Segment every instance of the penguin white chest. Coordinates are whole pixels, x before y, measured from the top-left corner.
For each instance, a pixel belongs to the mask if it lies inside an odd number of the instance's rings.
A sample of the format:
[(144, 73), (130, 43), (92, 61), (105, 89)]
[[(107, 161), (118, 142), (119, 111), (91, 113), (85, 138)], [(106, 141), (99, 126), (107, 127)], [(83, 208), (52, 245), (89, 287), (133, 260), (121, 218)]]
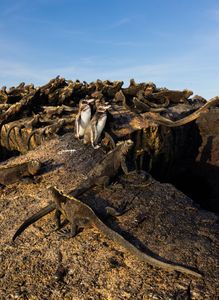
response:
[(90, 120), (91, 116), (91, 110), (92, 109), (88, 108), (87, 109), (81, 112), (80, 120), (79, 131), (79, 135), (82, 136), (84, 135), (84, 131), (88, 124)]
[(107, 116), (105, 113), (104, 115), (100, 117), (97, 123), (97, 128), (96, 126), (98, 136), (100, 136), (105, 126), (107, 118)]

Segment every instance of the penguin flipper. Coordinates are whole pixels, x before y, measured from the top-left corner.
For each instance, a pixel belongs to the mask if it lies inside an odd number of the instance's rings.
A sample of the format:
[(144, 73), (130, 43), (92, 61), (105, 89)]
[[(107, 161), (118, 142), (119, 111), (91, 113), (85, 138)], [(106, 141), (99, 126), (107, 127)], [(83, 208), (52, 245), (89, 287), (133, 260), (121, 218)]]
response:
[(97, 145), (98, 143), (98, 137), (99, 139), (97, 128), (97, 122), (96, 122), (92, 124), (91, 125), (91, 143), (94, 149), (95, 148), (96, 149), (100, 147)]
[(74, 129), (75, 133), (75, 137), (78, 138), (79, 138), (79, 128), (80, 116), (78, 116), (77, 118), (76, 116), (75, 123), (75, 131)]

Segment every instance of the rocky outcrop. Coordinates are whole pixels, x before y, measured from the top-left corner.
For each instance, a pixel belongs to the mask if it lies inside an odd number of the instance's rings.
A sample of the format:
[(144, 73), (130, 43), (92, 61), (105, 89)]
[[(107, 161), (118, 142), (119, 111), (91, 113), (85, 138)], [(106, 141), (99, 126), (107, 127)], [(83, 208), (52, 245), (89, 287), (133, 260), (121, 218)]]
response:
[(204, 203), (206, 207), (219, 213), (219, 159), (219, 108), (215, 108), (210, 110), (208, 114), (202, 114), (196, 122), (200, 133), (201, 139), (201, 144), (199, 148), (199, 152), (196, 158), (194, 173), (199, 175), (203, 180), (208, 189), (208, 194), (206, 198), (208, 199), (208, 203)]
[(1, 257), (0, 282), (1, 296), (6, 299), (12, 298), (35, 299), (156, 299), (177, 299), (179, 295), (193, 299), (213, 299), (217, 295), (218, 279), (218, 217), (214, 214), (198, 209), (190, 199), (175, 188), (170, 184), (162, 184), (154, 180), (148, 185), (142, 184), (138, 177), (118, 176), (115, 183), (105, 189), (97, 188), (83, 195), (80, 199), (92, 207), (98, 215), (103, 217), (104, 208), (109, 205), (119, 210), (125, 207), (125, 213), (117, 218), (103, 219), (106, 224), (123, 236), (142, 251), (153, 254), (160, 258), (196, 268), (205, 276), (201, 279), (175, 272), (169, 273), (141, 262), (135, 257), (94, 228), (86, 228), (73, 239), (66, 239), (60, 236), (53, 228), (53, 216), (49, 215), (40, 220), (24, 232), (15, 243), (11, 243), (11, 238), (19, 225), (28, 217), (46, 205), (50, 200), (48, 192), (48, 186), (55, 185), (66, 193), (83, 181), (93, 164), (105, 154), (100, 150), (95, 150), (90, 146), (85, 146), (79, 141), (74, 140), (70, 133), (45, 143), (41, 146), (19, 157), (13, 158), (2, 164), (4, 167), (21, 163), (32, 159), (40, 161), (44, 166), (41, 174), (36, 175), (32, 181), (22, 181), (10, 185), (1, 190), (0, 197), (0, 249)]
[[(180, 299), (213, 299), (217, 297), (218, 261), (218, 218), (216, 214), (202, 210), (203, 208), (214, 211), (218, 211), (219, 153), (218, 127), (219, 119), (218, 108), (219, 96), (207, 101), (198, 95), (191, 98), (192, 90), (175, 91), (157, 87), (152, 83), (137, 83), (131, 79), (129, 87), (123, 88), (123, 81), (98, 81), (90, 83), (66, 80), (57, 76), (44, 86), (38, 88), (22, 83), (18, 86), (8, 89), (4, 86), (0, 92), (0, 169), (10, 175), (6, 170), (19, 170), (20, 165), (27, 165), (29, 161), (38, 161), (41, 169), (34, 173), (30, 172), (19, 178), (16, 171), (16, 180), (6, 180), (0, 188), (0, 262), (0, 286), (2, 298), (42, 299)], [(135, 171), (127, 175), (118, 174), (110, 186), (104, 189), (95, 188), (81, 196), (80, 200), (91, 206), (98, 216), (103, 217), (105, 206), (112, 206), (118, 210), (125, 208), (125, 213), (117, 219), (103, 219), (106, 224), (140, 249), (166, 261), (170, 261), (193, 267), (203, 273), (203, 280), (175, 273), (167, 273), (162, 270), (142, 263), (135, 257), (93, 228), (87, 228), (73, 239), (65, 240), (54, 231), (50, 214), (27, 229), (15, 244), (10, 241), (18, 226), (26, 219), (49, 201), (48, 187), (55, 185), (66, 193), (77, 187), (85, 179), (87, 174), (94, 164), (119, 141), (130, 138), (135, 143), (126, 160), (129, 171)], [(94, 99), (90, 107), (92, 116), (101, 105), (109, 105), (107, 120), (101, 139), (101, 149), (95, 149), (76, 139), (74, 133), (75, 121), (81, 99)], [(150, 180), (144, 184), (140, 175), (146, 173)]]
[(123, 81), (103, 81), (99, 80), (89, 83), (77, 81), (66, 80), (58, 76), (43, 86), (35, 88), (33, 84), (27, 85), (22, 83), (16, 87), (12, 87), (8, 89), (4, 86), (0, 91), (0, 142), (2, 155), (7, 151), (15, 151), (23, 153), (40, 145), (43, 141), (52, 137), (57, 134), (63, 134), (69, 131), (73, 131), (76, 115), (78, 111), (78, 104), (80, 100), (93, 98), (92, 111), (96, 111), (99, 106), (107, 102), (110, 106), (109, 113), (111, 117), (107, 123), (105, 130), (117, 140), (140, 130), (148, 130), (152, 127), (161, 125), (173, 128), (189, 123), (198, 118), (201, 112), (209, 107), (218, 103), (219, 98), (215, 97), (211, 102), (205, 104), (201, 98), (189, 98), (193, 93), (189, 90), (180, 91), (163, 88), (157, 88), (155, 84), (151, 83), (137, 83), (132, 79), (128, 88), (123, 88)]

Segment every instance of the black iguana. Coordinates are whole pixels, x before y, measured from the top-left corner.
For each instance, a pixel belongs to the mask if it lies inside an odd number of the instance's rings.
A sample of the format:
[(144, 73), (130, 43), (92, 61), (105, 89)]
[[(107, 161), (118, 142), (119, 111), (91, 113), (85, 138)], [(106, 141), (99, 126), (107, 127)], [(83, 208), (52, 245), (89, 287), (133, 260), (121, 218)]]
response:
[(5, 185), (11, 184), (22, 179), (23, 177), (32, 176), (38, 173), (41, 167), (41, 163), (39, 161), (35, 160), (31, 160), (26, 162), (10, 166), (11, 167), (6, 167), (0, 168), (0, 184)]
[[(117, 175), (119, 169), (121, 166), (125, 174), (129, 173), (128, 172), (125, 162), (125, 157), (131, 147), (132, 147), (133, 143), (130, 139), (125, 141), (119, 142), (116, 145), (115, 149), (111, 150), (105, 157), (95, 164), (95, 165), (88, 174), (87, 179), (77, 188), (68, 193), (76, 198), (90, 189), (96, 186), (105, 186), (109, 184), (110, 179)], [(14, 235), (13, 240), (23, 232), (27, 227), (55, 209), (56, 207), (54, 203), (48, 205), (32, 216), (25, 221), (19, 228)]]
[(69, 194), (75, 197), (79, 196), (95, 186), (105, 186), (109, 184), (110, 179), (116, 176), (121, 166), (124, 173), (127, 174), (128, 170), (125, 163), (125, 158), (128, 152), (133, 145), (133, 142), (130, 140), (125, 140), (127, 141), (118, 142), (115, 149), (111, 150), (107, 155), (94, 166), (88, 174), (87, 179), (77, 188), (69, 192)]
[(106, 236), (126, 249), (132, 254), (142, 261), (149, 264), (163, 269), (166, 271), (178, 271), (185, 274), (194, 276), (200, 278), (203, 276), (197, 271), (192, 270), (192, 268), (187, 267), (177, 264), (162, 261), (151, 256), (141, 251), (115, 231), (111, 229), (100, 220), (94, 212), (89, 206), (73, 197), (66, 195), (53, 186), (50, 190), (55, 203), (56, 214), (55, 212), (57, 227), (60, 228), (61, 224), (61, 215), (63, 215), (65, 219), (69, 221), (71, 228), (69, 236), (74, 237), (78, 233), (79, 229), (83, 228), (87, 226), (94, 226), (102, 233)]

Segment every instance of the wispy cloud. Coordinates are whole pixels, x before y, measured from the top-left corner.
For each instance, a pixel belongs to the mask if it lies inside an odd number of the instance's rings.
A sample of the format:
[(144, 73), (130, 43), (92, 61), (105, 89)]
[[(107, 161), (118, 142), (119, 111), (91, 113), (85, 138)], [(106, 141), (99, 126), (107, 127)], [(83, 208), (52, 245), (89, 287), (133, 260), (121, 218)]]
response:
[(131, 18), (125, 17), (126, 18), (122, 18), (115, 22), (111, 24), (108, 28), (110, 29), (117, 28), (121, 26), (125, 25), (131, 22)]
[(214, 20), (219, 21), (219, 8), (215, 9), (211, 9), (210, 11), (209, 9), (207, 13), (210, 18), (210, 19)]
[[(55, 76), (60, 75), (68, 79), (77, 79), (89, 81), (95, 81), (97, 78), (115, 80), (117, 79), (122, 80), (127, 84), (130, 78), (134, 78), (139, 82), (152, 81), (159, 86), (166, 86), (173, 89), (179, 89), (190, 88), (196, 93), (208, 98), (219, 93), (219, 86), (217, 90), (219, 79), (219, 65), (215, 55), (211, 55), (216, 53), (215, 49), (219, 49), (219, 35), (216, 30), (208, 33), (196, 35), (192, 40), (192, 47), (184, 48), (183, 54), (173, 54), (173, 56), (168, 58), (163, 55), (157, 60), (152, 56), (142, 58), (135, 55), (127, 55), (121, 56), (121, 53), (115, 56), (101, 52), (88, 52), (83, 56), (77, 57), (77, 61), (73, 61), (72, 56), (68, 54), (69, 58), (62, 65), (59, 60), (46, 62), (46, 65), (38, 61), (29, 64), (25, 58), (24, 53), (32, 53), (31, 45), (16, 44), (14, 40), (6, 41), (0, 40), (1, 45), (5, 46), (0, 48), (0, 57), (5, 58), (0, 60), (0, 85), (15, 85), (21, 81), (32, 82), (37, 85), (42, 85)], [(132, 41), (96, 40), (87, 38), (87, 42), (91, 44), (103, 44), (117, 46), (138, 46)], [(66, 29), (66, 36), (70, 36), (75, 32), (70, 29)], [(143, 47), (147, 47), (146, 43), (139, 45)], [(81, 38), (82, 40), (86, 38), (86, 33)], [(61, 35), (62, 27), (59, 31)]]
[(21, 16), (17, 16), (13, 19), (20, 22), (29, 23), (33, 23), (45, 25), (53, 26), (55, 26), (53, 25), (58, 26), (57, 22), (53, 22), (53, 21), (40, 18), (32, 17)]
[(102, 39), (98, 40), (92, 39), (93, 40), (87, 39), (86, 41), (92, 42), (92, 43), (104, 45), (119, 46), (123, 47), (124, 46), (129, 46), (133, 47), (144, 46), (147, 44), (145, 43), (135, 42), (131, 41), (127, 41), (123, 40), (125, 41), (107, 40)]
[(0, 60), (0, 79), (1, 85), (3, 85), (8, 84), (13, 85), (22, 81), (30, 82), (31, 81), (36, 82), (40, 82), (43, 80), (47, 81), (48, 77), (49, 76), (44, 76), (43, 72), (40, 71), (40, 68), (30, 66), (24, 63), (15, 62), (15, 61)]
[(0, 16), (3, 17), (10, 17), (11, 15), (15, 15), (23, 6), (25, 4), (26, 0), (21, 0), (13, 2), (13, 5), (11, 1), (9, 1), (7, 7), (3, 9), (0, 13)]
[[(219, 94), (219, 87), (217, 90), (215, 87), (219, 79), (217, 69), (212, 70), (205, 64), (197, 66), (191, 64), (189, 59), (186, 64), (186, 59), (178, 60), (180, 61), (175, 60), (164, 63), (150, 64), (143, 64), (128, 66), (120, 66), (113, 68), (107, 68), (104, 64), (97, 66), (90, 64), (89, 58), (88, 58), (84, 60), (84, 67), (80, 62), (66, 66), (51, 68), (49, 67), (42, 69), (41, 66), (18, 63), (0, 60), (0, 79), (1, 85), (5, 85), (9, 81), (11, 86), (23, 81), (28, 82), (32, 82), (37, 85), (41, 85), (58, 75), (60, 75), (68, 79), (77, 79), (89, 81), (93, 81), (97, 79), (123, 80), (126, 86), (131, 78), (135, 78), (136, 82), (143, 82), (152, 81), (159, 86), (166, 86), (171, 89), (180, 89), (189, 88), (193, 90), (195, 94), (199, 94), (205, 97), (210, 98), (218, 94)], [(98, 56), (90, 59), (93, 64), (98, 58)], [(203, 76), (199, 76), (201, 73)]]
[(99, 57), (97, 56), (84, 56), (86, 57), (81, 57), (79, 60), (79, 62), (81, 65), (91, 67), (96, 65), (98, 60), (99, 60)]
[[(193, 42), (192, 40), (193, 49), (189, 50), (192, 52), (192, 51), (198, 53), (198, 54), (204, 56), (202, 57), (206, 59), (210, 59), (212, 58), (212, 54), (219, 50), (219, 34), (218, 30), (213, 30), (211, 31), (205, 31), (197, 34), (193, 36)], [(217, 59), (216, 64), (218, 61)]]

